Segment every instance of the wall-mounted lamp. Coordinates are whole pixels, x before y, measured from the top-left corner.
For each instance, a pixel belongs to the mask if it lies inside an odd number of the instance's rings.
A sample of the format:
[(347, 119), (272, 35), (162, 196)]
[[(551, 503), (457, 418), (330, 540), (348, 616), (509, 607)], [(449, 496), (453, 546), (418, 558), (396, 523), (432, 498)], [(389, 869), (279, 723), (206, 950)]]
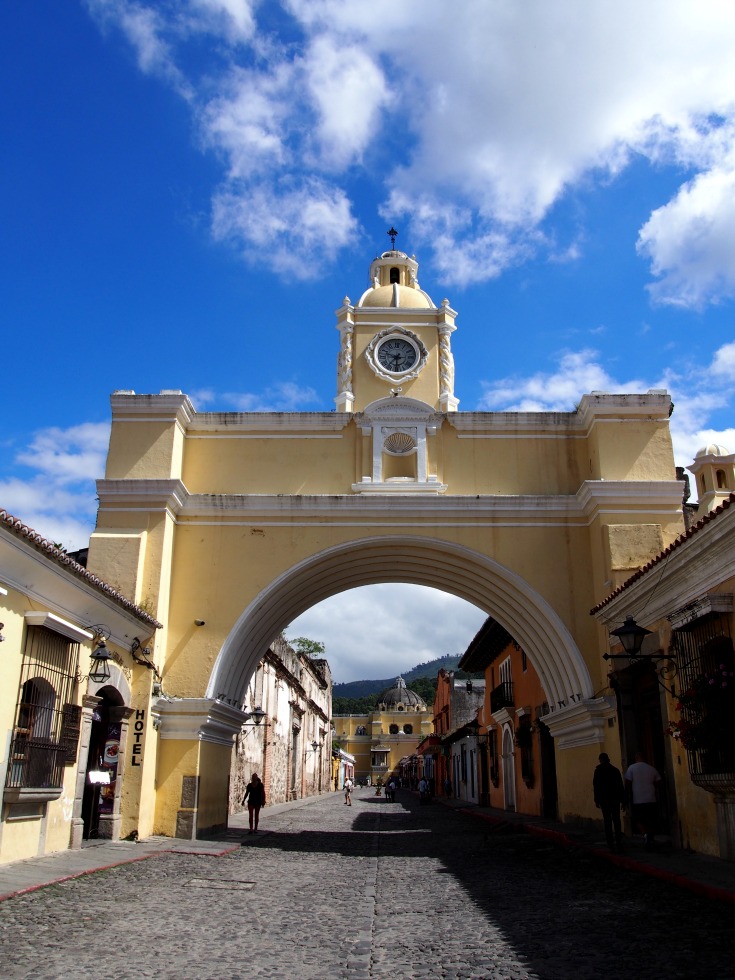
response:
[(0, 642), (4, 642), (6, 638), (2, 635), (2, 631), (4, 627), (5, 623), (0, 623)]
[(266, 716), (266, 714), (260, 706), (258, 706), (251, 712), (245, 712), (245, 719), (253, 719), (255, 725), (259, 726), (261, 722)]
[(314, 750), (315, 754), (320, 747), (320, 743), (316, 742), (317, 741), (312, 741), (311, 745), (313, 752)]
[(106, 646), (106, 642), (104, 636), (100, 636), (96, 641), (96, 645), (93, 651), (91, 661), (91, 668), (88, 677), (92, 682), (101, 684), (107, 682), (111, 677), (111, 673), (109, 664), (110, 658), (110, 654)]
[(623, 655), (603, 654), (603, 659), (607, 660), (625, 658), (635, 658), (639, 656), (645, 637), (652, 632), (638, 625), (632, 616), (627, 615), (623, 625), (616, 630), (610, 631), (610, 635), (618, 638), (625, 652)]

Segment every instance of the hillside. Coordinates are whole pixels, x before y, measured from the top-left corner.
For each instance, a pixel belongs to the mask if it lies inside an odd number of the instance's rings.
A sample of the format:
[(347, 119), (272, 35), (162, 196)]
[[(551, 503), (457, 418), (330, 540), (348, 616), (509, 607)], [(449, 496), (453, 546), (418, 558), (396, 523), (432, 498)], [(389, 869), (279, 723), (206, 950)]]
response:
[[(333, 688), (333, 698), (361, 698), (379, 694), (384, 690), (393, 685), (398, 674), (383, 679), (365, 680), (335, 684)], [(400, 674), (408, 685), (411, 681), (421, 678), (434, 679), (441, 668), (448, 670), (455, 670), (462, 655), (455, 655), (447, 655), (418, 665)]]

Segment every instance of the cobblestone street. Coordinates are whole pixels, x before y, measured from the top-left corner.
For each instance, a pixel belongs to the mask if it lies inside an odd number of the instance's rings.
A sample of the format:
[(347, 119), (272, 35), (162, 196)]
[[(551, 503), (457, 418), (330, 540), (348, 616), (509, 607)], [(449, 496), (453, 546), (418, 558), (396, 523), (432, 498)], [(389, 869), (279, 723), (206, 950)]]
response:
[(348, 809), (340, 793), (275, 813), (265, 810), (258, 835), (232, 831), (231, 842), (244, 844), (222, 857), (165, 853), (12, 898), (0, 904), (0, 949), (5, 978), (170, 978), (454, 978), (620, 978), (734, 978), (735, 907), (719, 904), (506, 827), (502, 833), (438, 803), (421, 807), (413, 794), (399, 791), (395, 805), (361, 789)]

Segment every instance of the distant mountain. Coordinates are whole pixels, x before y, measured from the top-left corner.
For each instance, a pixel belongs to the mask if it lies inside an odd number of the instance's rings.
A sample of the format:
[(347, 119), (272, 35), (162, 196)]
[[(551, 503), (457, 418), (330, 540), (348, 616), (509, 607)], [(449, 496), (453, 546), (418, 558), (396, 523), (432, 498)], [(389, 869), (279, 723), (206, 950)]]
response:
[[(394, 674), (390, 678), (371, 680), (364, 680), (333, 684), (333, 697), (361, 698), (379, 694), (393, 685), (398, 674)], [(399, 674), (407, 683), (419, 678), (435, 678), (441, 667), (448, 671), (456, 669), (461, 657), (460, 653), (455, 655), (447, 655), (416, 666)]]

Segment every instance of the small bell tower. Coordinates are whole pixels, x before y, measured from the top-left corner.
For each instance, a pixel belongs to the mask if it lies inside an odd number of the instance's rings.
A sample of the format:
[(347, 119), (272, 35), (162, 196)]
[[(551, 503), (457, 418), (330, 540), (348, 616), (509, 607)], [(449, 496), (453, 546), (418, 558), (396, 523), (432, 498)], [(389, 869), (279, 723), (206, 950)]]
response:
[(418, 283), (418, 263), (415, 258), (395, 248), (397, 232), (392, 226), (388, 233), (392, 248), (373, 259), (369, 271), (369, 285), (355, 305), (346, 296), (336, 312), (340, 341), (337, 369), (337, 394), (335, 400), (337, 411), (355, 413), (382, 398), (399, 394), (424, 403), (439, 412), (456, 411), (459, 403), (454, 394), (454, 363), (450, 341), (457, 315), (446, 299), (438, 307)]

